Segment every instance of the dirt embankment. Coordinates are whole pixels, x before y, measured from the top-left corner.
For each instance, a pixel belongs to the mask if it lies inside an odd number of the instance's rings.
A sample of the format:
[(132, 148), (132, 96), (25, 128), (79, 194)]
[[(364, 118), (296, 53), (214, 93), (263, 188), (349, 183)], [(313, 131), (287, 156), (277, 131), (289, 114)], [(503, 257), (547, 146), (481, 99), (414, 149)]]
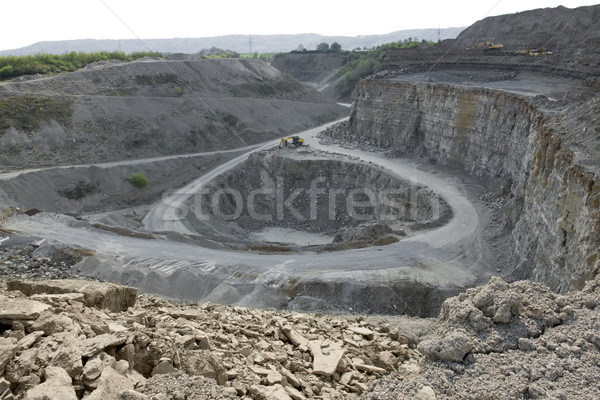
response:
[(302, 82), (308, 82), (318, 84), (326, 78), (331, 75), (331, 73), (345, 65), (348, 60), (348, 56), (344, 54), (329, 53), (319, 54), (312, 53), (308, 54), (282, 54), (278, 55), (273, 59), (272, 66)]
[(326, 99), (320, 94), (259, 60), (226, 59), (216, 60), (174, 60), (145, 59), (127, 63), (103, 63), (89, 66), (77, 72), (27, 81), (17, 80), (0, 84), (0, 108), (3, 123), (0, 127), (0, 160), (3, 165), (18, 168), (51, 165), (92, 163), (224, 149), (244, 146), (305, 129), (347, 115), (346, 109)]

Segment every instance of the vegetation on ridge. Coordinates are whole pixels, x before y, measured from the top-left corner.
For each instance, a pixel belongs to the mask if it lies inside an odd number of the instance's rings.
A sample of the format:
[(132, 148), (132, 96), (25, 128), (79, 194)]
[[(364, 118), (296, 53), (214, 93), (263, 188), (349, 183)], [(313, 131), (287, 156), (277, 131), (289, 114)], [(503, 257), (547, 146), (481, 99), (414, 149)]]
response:
[(33, 132), (38, 126), (40, 122), (54, 120), (65, 126), (71, 125), (72, 111), (71, 106), (72, 102), (72, 98), (65, 96), (52, 97), (48, 96), (30, 95), (19, 96), (19, 95), (8, 96), (0, 97), (0, 133), (4, 132), (12, 126), (18, 130), (25, 132)]
[(425, 40), (419, 41), (413, 40), (410, 38), (401, 42), (395, 42), (386, 44), (367, 50), (360, 51), (358, 48), (351, 52), (348, 52), (348, 61), (341, 69), (332, 80), (343, 77), (343, 81), (340, 89), (340, 93), (349, 96), (356, 84), (359, 80), (376, 72), (381, 66), (387, 50), (397, 48), (413, 48), (422, 45), (434, 46), (437, 43)]
[(131, 61), (148, 56), (151, 57), (162, 57), (162, 54), (155, 52), (140, 52), (128, 54), (116, 51), (111, 52), (105, 51), (88, 53), (76, 52), (72, 52), (59, 55), (51, 54), (38, 54), (31, 56), (6, 56), (0, 57), (0, 79), (8, 79), (20, 76), (40, 74), (47, 75), (65, 72), (72, 72), (80, 69), (94, 62), (112, 60)]

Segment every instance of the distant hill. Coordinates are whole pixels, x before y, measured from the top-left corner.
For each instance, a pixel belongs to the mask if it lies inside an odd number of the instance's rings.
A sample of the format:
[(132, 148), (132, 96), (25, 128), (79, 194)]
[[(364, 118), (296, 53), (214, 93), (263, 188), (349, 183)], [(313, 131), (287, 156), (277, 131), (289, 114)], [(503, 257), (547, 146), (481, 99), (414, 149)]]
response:
[[(163, 53), (196, 53), (202, 49), (214, 47), (233, 50), (242, 53), (250, 52), (250, 35), (227, 35), (222, 36), (199, 38), (147, 39), (105, 40), (87, 39), (39, 42), (23, 48), (0, 51), (0, 55), (30, 55), (38, 53), (59, 54), (74, 51), (78, 52), (107, 51), (122, 51), (127, 53), (152, 50)], [(357, 47), (365, 47), (369, 48), (386, 43), (400, 41), (410, 38), (424, 40), (438, 41), (438, 29), (413, 29), (411, 30), (401, 30), (381, 35), (364, 35), (352, 37), (344, 36), (325, 36), (311, 33), (305, 34), (271, 35), (251, 35), (252, 52), (288, 52), (302, 45), (307, 49), (315, 49), (318, 44), (324, 42), (328, 43), (339, 42), (344, 50), (351, 50)], [(465, 27), (458, 28), (445, 28), (439, 30), (439, 38), (443, 40), (455, 38)]]

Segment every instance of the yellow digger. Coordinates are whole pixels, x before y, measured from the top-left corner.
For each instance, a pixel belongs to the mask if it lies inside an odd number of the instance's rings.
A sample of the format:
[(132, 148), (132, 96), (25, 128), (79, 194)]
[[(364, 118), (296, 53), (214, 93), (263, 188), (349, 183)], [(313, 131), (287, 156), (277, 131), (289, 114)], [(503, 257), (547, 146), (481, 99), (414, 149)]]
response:
[(300, 138), (299, 136), (292, 136), (288, 137), (285, 137), (281, 138), (281, 140), (279, 144), (279, 148), (290, 145), (290, 144), (296, 146), (302, 146), (304, 143), (304, 138)]
[(501, 44), (495, 44), (492, 42), (480, 42), (470, 48), (473, 49), (482, 49), (487, 52), (491, 52), (500, 51), (505, 47)]

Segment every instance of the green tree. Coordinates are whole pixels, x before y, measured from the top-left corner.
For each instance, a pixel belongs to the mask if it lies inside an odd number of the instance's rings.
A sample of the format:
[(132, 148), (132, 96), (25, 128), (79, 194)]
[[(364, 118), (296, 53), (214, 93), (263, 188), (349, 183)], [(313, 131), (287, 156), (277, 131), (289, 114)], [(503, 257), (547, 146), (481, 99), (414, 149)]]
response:
[(324, 42), (317, 45), (316, 50), (320, 52), (325, 52), (329, 51), (329, 44)]
[(342, 47), (338, 42), (333, 42), (330, 47), (330, 50), (333, 52), (337, 52), (341, 51)]

